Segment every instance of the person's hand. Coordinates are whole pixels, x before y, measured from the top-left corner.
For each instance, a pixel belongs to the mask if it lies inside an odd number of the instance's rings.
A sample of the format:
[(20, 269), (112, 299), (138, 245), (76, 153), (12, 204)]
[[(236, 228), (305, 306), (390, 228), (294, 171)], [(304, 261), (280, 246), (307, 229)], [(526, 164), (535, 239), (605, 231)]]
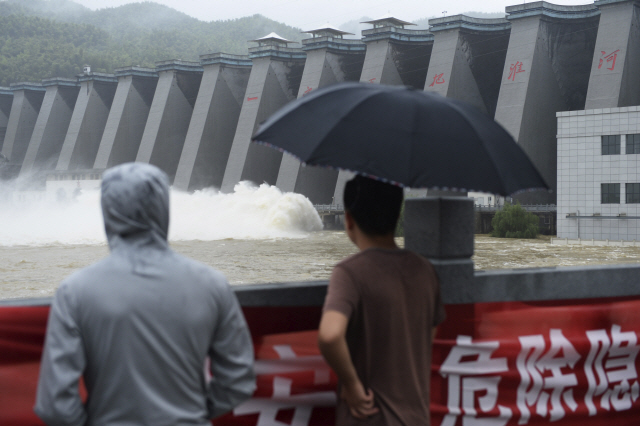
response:
[(364, 419), (379, 412), (379, 408), (375, 406), (374, 395), (373, 391), (369, 388), (366, 392), (361, 382), (359, 381), (351, 385), (342, 385), (341, 398), (347, 402), (351, 415), (359, 419)]

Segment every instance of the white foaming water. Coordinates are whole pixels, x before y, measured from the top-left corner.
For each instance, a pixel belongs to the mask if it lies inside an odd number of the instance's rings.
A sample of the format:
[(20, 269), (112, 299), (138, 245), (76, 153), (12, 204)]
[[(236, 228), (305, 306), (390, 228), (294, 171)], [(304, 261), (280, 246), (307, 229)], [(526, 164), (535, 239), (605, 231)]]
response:
[[(171, 220), (169, 236), (170, 240), (197, 240), (299, 238), (322, 229), (322, 222), (310, 201), (300, 194), (283, 193), (275, 187), (264, 184), (258, 187), (241, 181), (231, 194), (223, 194), (213, 190), (202, 190), (191, 194), (175, 191), (171, 192)], [(83, 191), (73, 202), (63, 203), (47, 200), (17, 201), (0, 200), (0, 245), (5, 246), (21, 245), (38, 246), (54, 244), (102, 244), (106, 242), (100, 207), (100, 195), (97, 191)]]
[(245, 182), (240, 182), (234, 189), (234, 193), (225, 194), (212, 190), (204, 190), (189, 194), (173, 191), (171, 201), (172, 205), (170, 235), (170, 240), (215, 240), (231, 238), (241, 239), (296, 238), (305, 236), (310, 232), (322, 230), (322, 222), (310, 201), (302, 195), (293, 193), (282, 193), (277, 187), (264, 184), (257, 187)]

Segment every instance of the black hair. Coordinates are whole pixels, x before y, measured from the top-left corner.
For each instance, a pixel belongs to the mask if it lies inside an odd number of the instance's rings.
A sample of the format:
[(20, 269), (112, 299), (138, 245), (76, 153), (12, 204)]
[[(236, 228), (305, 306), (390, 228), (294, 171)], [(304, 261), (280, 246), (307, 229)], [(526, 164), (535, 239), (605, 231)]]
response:
[(343, 196), (345, 210), (349, 212), (359, 227), (365, 234), (374, 236), (386, 235), (395, 231), (403, 200), (403, 191), (401, 187), (358, 175), (346, 183)]

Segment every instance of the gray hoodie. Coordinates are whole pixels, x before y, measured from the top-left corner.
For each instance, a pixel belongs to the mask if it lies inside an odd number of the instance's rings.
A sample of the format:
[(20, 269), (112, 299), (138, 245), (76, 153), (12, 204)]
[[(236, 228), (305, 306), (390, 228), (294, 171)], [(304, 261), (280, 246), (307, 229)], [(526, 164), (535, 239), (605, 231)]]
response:
[[(223, 275), (211, 268), (179, 255), (170, 249), (167, 242), (169, 219), (169, 189), (167, 176), (153, 165), (130, 163), (105, 171), (102, 184), (102, 210), (111, 254), (100, 262), (76, 272), (62, 282), (52, 301), (34, 411), (47, 425), (155, 425), (210, 425), (209, 419), (221, 415), (251, 396), (255, 388), (251, 338), (237, 300)], [(88, 400), (83, 404), (78, 391), (78, 382), (82, 376), (88, 392)], [(205, 363), (209, 356), (212, 381), (205, 378)]]

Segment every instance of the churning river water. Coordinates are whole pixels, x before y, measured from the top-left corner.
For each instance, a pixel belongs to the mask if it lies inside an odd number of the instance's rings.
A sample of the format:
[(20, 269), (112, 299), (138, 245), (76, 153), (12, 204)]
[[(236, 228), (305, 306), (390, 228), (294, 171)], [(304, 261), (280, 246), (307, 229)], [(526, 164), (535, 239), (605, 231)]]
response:
[[(310, 202), (298, 194), (285, 193), (266, 185), (256, 187), (240, 183), (233, 194), (220, 194), (214, 191), (202, 191), (191, 194), (172, 192), (170, 241), (174, 250), (221, 270), (233, 285), (248, 285), (257, 283), (302, 281), (327, 279), (335, 262), (357, 251), (342, 231), (321, 231), (321, 223)], [(75, 270), (93, 263), (108, 254), (101, 222), (98, 192), (85, 192), (70, 204), (42, 201), (28, 203), (3, 201), (0, 205), (0, 299), (8, 299), (52, 296), (61, 280)], [(640, 247), (567, 246), (553, 245), (544, 237), (534, 240), (500, 239), (480, 235), (475, 237), (475, 269), (496, 269), (627, 263), (640, 263)]]

